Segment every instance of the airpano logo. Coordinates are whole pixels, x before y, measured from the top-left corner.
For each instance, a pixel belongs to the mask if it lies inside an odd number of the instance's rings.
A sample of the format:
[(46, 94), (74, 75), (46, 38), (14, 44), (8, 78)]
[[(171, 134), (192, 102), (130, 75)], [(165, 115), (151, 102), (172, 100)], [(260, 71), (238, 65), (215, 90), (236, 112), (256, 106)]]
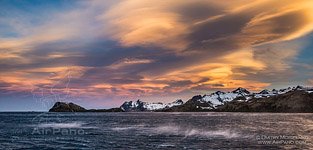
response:
[(38, 115), (32, 120), (34, 127), (31, 133), (33, 135), (83, 135), (86, 133), (84, 129), (89, 128), (91, 127), (85, 127), (83, 122), (80, 122), (74, 121), (67, 116), (63, 114), (53, 113), (54, 114), (48, 113), (43, 113)]
[(31, 134), (34, 135), (85, 135), (85, 131), (83, 129), (67, 128), (34, 128)]

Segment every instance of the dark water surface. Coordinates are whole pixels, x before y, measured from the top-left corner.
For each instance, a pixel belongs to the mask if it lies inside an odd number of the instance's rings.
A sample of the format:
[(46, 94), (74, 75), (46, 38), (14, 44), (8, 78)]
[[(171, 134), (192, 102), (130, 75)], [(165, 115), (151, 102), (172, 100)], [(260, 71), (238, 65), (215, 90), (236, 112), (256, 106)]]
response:
[(294, 114), (250, 113), (147, 113), (32, 113), (28, 112), (24, 113), (8, 113), (0, 113), (0, 149), (284, 149), (289, 148), (308, 149), (313, 148), (313, 114)]

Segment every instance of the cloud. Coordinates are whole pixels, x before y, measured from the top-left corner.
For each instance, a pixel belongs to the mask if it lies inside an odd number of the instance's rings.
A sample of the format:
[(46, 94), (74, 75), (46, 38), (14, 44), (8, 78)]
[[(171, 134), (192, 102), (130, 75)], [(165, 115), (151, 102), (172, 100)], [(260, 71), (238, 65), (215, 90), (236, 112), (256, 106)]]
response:
[(289, 42), (287, 43), (283, 43), (266, 45), (257, 47), (253, 50), (254, 55), (255, 59), (263, 62), (266, 63), (266, 64), (268, 71), (283, 71), (291, 68), (290, 64), (294, 58), (299, 54), (297, 53), (301, 50), (300, 42)]
[[(112, 35), (112, 39), (119, 40), (122, 45), (127, 46), (133, 46), (137, 45), (148, 46), (159, 46), (172, 49), (183, 49), (187, 44), (181, 37), (187, 30), (187, 26), (183, 23), (178, 20), (180, 16), (179, 14), (166, 10), (168, 6), (165, 6), (166, 4), (171, 5), (175, 4), (172, 2), (159, 2), (158, 1), (159, 5), (153, 5), (155, 1), (144, 2), (135, 0), (136, 1), (125, 1), (120, 3), (115, 6), (110, 10), (100, 17), (105, 23), (109, 21), (109, 30), (106, 30)], [(125, 10), (128, 13), (120, 13)], [(163, 11), (161, 11), (163, 7), (164, 6)]]
[[(221, 2), (207, 1), (184, 1), (158, 2), (157, 6), (155, 1), (143, 2), (136, 0), (124, 1), (114, 6), (100, 18), (109, 24), (108, 29), (111, 33), (113, 39), (118, 40), (125, 46), (132, 46), (136, 45), (143, 46), (157, 46), (172, 49), (184, 50), (197, 49), (202, 49), (208, 51), (215, 51), (211, 49), (222, 50), (220, 49), (232, 50), (243, 46), (247, 47), (272, 42), (276, 42), (295, 39), (312, 31), (313, 18), (310, 11), (313, 7), (312, 1), (302, 0), (301, 2), (287, 1), (283, 3), (271, 1), (257, 1), (252, 3), (251, 1), (240, 1), (231, 3), (226, 5)], [(275, 10), (271, 9), (275, 5)]]
[(108, 67), (108, 68), (115, 69), (119, 69), (125, 67), (123, 68), (128, 67), (129, 67), (133, 65), (146, 64), (152, 63), (154, 61), (149, 59), (145, 59), (129, 58), (125, 58), (121, 60), (120, 60), (109, 66)]
[[(18, 36), (0, 38), (0, 54), (1, 74), (0, 83), (1, 89), (16, 91), (27, 91), (30, 87), (39, 88), (46, 88), (63, 78), (68, 66), (72, 66), (73, 77), (71, 81), (71, 94), (109, 100), (123, 99), (152, 96), (194, 93), (200, 94), (213, 90), (229, 90), (239, 86), (248, 88), (252, 90), (260, 90), (278, 82), (287, 82), (296, 74), (295, 61), (304, 45), (301, 38), (311, 32), (313, 28), (313, 17), (311, 13), (313, 3), (308, 0), (293, 1), (289, 0), (283, 1), (259, 0), (255, 1), (247, 0), (230, 1), (226, 3), (213, 0), (203, 0), (183, 1), (179, 0), (163, 1), (149, 0), (151, 1), (130, 0), (126, 1), (88, 1), (80, 2), (71, 9), (45, 16), (39, 23), (30, 24), (22, 19), (19, 24), (14, 24), (14, 20), (19, 19), (14, 17), (7, 21), (18, 32)], [(64, 87), (56, 85), (55, 89), (60, 92), (64, 91)]]
[[(174, 80), (179, 80), (185, 78), (190, 78), (193, 80), (205, 76), (213, 80), (211, 84), (234, 83), (248, 83), (243, 80), (252, 78), (256, 85), (265, 87), (271, 83), (260, 76), (253, 78), (254, 76), (259, 75), (285, 73), (287, 78), (290, 74), (285, 71), (293, 67), (292, 62), (302, 47), (296, 44), (293, 45), (280, 42), (293, 40), (311, 32), (313, 20), (311, 13), (309, 13), (313, 6), (312, 2), (305, 0), (300, 2), (288, 1), (283, 3), (271, 1), (239, 1), (226, 4), (221, 2), (211, 1), (188, 1), (180, 2), (176, 1), (166, 2), (162, 2), (157, 5), (152, 1), (141, 3), (138, 1), (134, 0), (120, 3), (114, 6), (101, 17), (103, 21), (109, 24), (108, 28), (113, 39), (118, 41), (124, 46), (140, 46), (145, 47), (150, 46), (159, 47), (173, 53), (178, 56), (177, 61), (172, 63), (170, 62), (163, 68), (150, 71), (143, 72), (147, 75), (159, 72), (158, 78), (170, 78)], [(165, 24), (173, 25), (178, 28), (167, 28), (163, 26)], [(206, 66), (201, 70), (197, 69), (199, 65)], [(181, 66), (174, 69), (169, 66), (177, 66)], [(273, 11), (272, 7), (278, 8)], [(183, 62), (189, 62), (185, 65)]]

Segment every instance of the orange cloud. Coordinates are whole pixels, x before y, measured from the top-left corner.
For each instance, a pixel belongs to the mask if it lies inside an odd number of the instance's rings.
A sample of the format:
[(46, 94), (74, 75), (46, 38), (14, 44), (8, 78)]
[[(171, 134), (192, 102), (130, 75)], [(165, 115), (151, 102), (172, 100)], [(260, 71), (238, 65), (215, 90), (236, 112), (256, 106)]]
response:
[[(252, 18), (245, 23), (247, 24), (240, 33), (230, 34), (228, 38), (240, 38), (246, 40), (242, 42), (253, 44), (260, 44), (268, 42), (275, 42), (295, 39), (312, 31), (313, 17), (311, 11), (313, 8), (313, 3), (309, 0), (294, 1), (288, 0), (283, 3), (274, 1), (263, 0), (254, 2), (246, 0), (228, 3), (212, 1), (177, 1), (165, 2), (154, 1), (144, 2), (136, 0), (123, 1), (114, 6), (100, 18), (109, 24), (109, 30), (113, 39), (119, 40), (124, 46), (133, 46), (137, 45), (144, 46), (154, 45), (171, 49), (186, 49), (191, 42), (187, 37), (192, 33), (194, 28), (200, 24), (208, 24), (213, 23), (233, 15), (246, 15)], [(184, 15), (179, 10), (184, 9), (197, 12), (196, 8), (207, 7), (208, 10), (211, 6), (219, 9), (212, 15), (196, 14), (203, 16), (201, 19), (186, 20)], [(208, 32), (202, 34), (210, 34), (210, 27), (208, 27)], [(220, 30), (228, 30), (228, 29), (221, 27)], [(276, 8), (274, 11), (272, 7)], [(196, 16), (191, 16), (195, 18)]]
[[(261, 8), (258, 8), (259, 6), (252, 7), (256, 10), (260, 9), (261, 12), (257, 13), (254, 18), (250, 20), (246, 27), (243, 29), (243, 33), (246, 38), (249, 38), (254, 41), (255, 44), (263, 44), (269, 42), (277, 42), (295, 39), (300, 37), (309, 33), (313, 30), (313, 17), (311, 11), (313, 9), (313, 5), (312, 1), (303, 0), (301, 1), (286, 1), (286, 3), (270, 2), (266, 2), (261, 5)], [(269, 5), (270, 6), (278, 8), (274, 10), (269, 9)]]
[[(144, 2), (136, 0), (134, 1), (125, 1), (115, 6), (111, 10), (107, 12), (99, 18), (105, 21), (109, 21), (109, 28), (108, 32), (112, 35), (113, 39), (119, 40), (122, 45), (127, 46), (136, 46), (134, 45), (150, 46), (152, 45), (159, 46), (171, 49), (176, 49), (180, 50), (184, 49), (187, 45), (186, 41), (182, 37), (187, 32), (187, 24), (179, 21), (180, 15), (167, 10), (166, 11), (167, 5), (174, 5), (174, 2), (163, 2), (157, 1), (158, 5), (154, 5), (156, 1), (150, 1)], [(121, 13), (125, 11), (128, 13)]]
[[(303, 44), (298, 41), (291, 41), (310, 33), (313, 29), (313, 2), (309, 0), (301, 0), (297, 1), (291, 0), (280, 1), (266, 0), (240, 0), (225, 2), (213, 0), (205, 0), (183, 1), (179, 0), (163, 1), (151, 0), (147, 1), (137, 0), (127, 0), (111, 5), (108, 10), (94, 11), (99, 5), (106, 5), (101, 1), (84, 2), (84, 9), (80, 8), (72, 11), (61, 13), (41, 24), (33, 27), (25, 27), (25, 33), (15, 38), (0, 38), (0, 58), (1, 64), (7, 65), (9, 69), (0, 73), (0, 81), (11, 85), (6, 89), (15, 90), (28, 90), (32, 86), (37, 87), (54, 85), (56, 81), (63, 79), (68, 69), (65, 65), (56, 61), (63, 60), (70, 56), (80, 56), (72, 69), (72, 77), (76, 79), (71, 91), (74, 94), (83, 94), (102, 97), (103, 95), (122, 96), (157, 95), (167, 93), (177, 93), (187, 91), (203, 92), (213, 89), (231, 89), (239, 86), (248, 88), (252, 90), (261, 90), (272, 83), (261, 79), (261, 75), (268, 74), (282, 74), (291, 69), (291, 63), (298, 54)], [(66, 43), (70, 41), (79, 44), (87, 42), (95, 43), (107, 40), (107, 38), (119, 42), (122, 47), (132, 47), (130, 51), (139, 47), (145, 50), (156, 49), (157, 53), (149, 54), (143, 52), (133, 56), (124, 55), (122, 50), (117, 58), (110, 57), (109, 50), (104, 50), (93, 55), (89, 56), (91, 50), (84, 53), (72, 53), (64, 51), (55, 44), (51, 53), (45, 54), (35, 62), (32, 54), (24, 55), (33, 52), (37, 46), (57, 42)], [(92, 64), (103, 58), (112, 60), (96, 65)], [(15, 64), (24, 64), (19, 68), (9, 68), (13, 60)], [(55, 64), (48, 64), (51, 60), (56, 60)], [(47, 65), (40, 66), (41, 61)], [(65, 45), (65, 49), (73, 49)], [(55, 89), (61, 92), (62, 88)], [(100, 23), (93, 27), (94, 23)], [(32, 69), (31, 65), (37, 66)], [(97, 57), (102, 57), (94, 61)]]
[[(220, 84), (226, 87), (244, 86), (248, 86), (252, 83), (257, 86), (253, 89), (258, 89), (269, 85), (269, 83), (259, 81), (243, 80), (244, 77), (261, 72), (281, 72), (287, 70), (290, 66), (289, 62), (298, 54), (300, 47), (296, 44), (291, 46), (291, 44), (278, 44), (282, 42), (295, 39), (307, 34), (313, 30), (313, 19), (311, 11), (313, 7), (313, 3), (309, 0), (293, 1), (289, 0), (282, 2), (266, 0), (251, 1), (245, 0), (227, 3), (214, 1), (184, 1), (158, 2), (154, 1), (144, 2), (136, 0), (131, 0), (127, 1), (123, 1), (113, 7), (99, 18), (104, 22), (109, 24), (108, 30), (112, 38), (119, 41), (124, 46), (155, 46), (171, 50), (179, 50), (178, 55), (186, 56), (196, 54), (190, 51), (201, 49), (198, 54), (208, 55), (207, 62), (201, 57), (198, 63), (192, 64), (172, 70), (164, 74), (158, 75), (147, 75), (143, 74), (147, 79), (158, 80), (179, 81), (187, 79), (195, 83), (203, 78), (210, 78), (210, 80), (200, 84)], [(237, 45), (224, 51), (211, 45), (232, 45)], [(214, 6), (216, 10), (204, 13), (200, 11), (203, 7), (208, 10)], [(184, 87), (188, 89), (198, 86), (198, 83)], [(189, 10), (189, 14), (195, 13), (195, 15), (186, 15), (182, 9)], [(238, 68), (242, 68), (249, 69), (249, 72), (238, 71)], [(269, 43), (277, 44), (272, 47), (268, 48)], [(205, 53), (216, 54), (215, 58)], [(194, 35), (201, 37), (200, 39), (194, 38)], [(226, 49), (229, 47), (223, 47), (220, 49)], [(186, 50), (182, 54), (181, 50)], [(233, 19), (231, 22), (226, 21)], [(227, 23), (231, 23), (227, 27)], [(234, 28), (238, 25), (238, 29)]]
[(211, 89), (232, 89), (238, 87), (238, 86), (250, 88), (252, 90), (259, 90), (271, 84), (258, 81), (249, 80), (237, 79), (237, 77), (244, 77), (248, 75), (244, 72), (240, 72), (234, 69), (237, 68), (241, 68), (241, 67), (253, 69), (255, 72), (260, 71), (266, 69), (266, 64), (261, 61), (255, 60), (252, 51), (241, 50), (230, 54), (223, 57), (210, 60), (205, 63), (200, 64), (196, 64), (192, 66), (181, 69), (174, 70), (165, 74), (154, 76), (153, 75), (145, 76), (148, 79), (152, 81), (160, 81), (169, 85), (162, 88), (170, 87), (170, 82), (191, 81), (184, 85), (177, 87), (172, 87), (168, 89), (167, 88), (168, 92), (180, 92), (186, 90), (190, 90), (194, 91), (197, 90), (201, 90), (197, 92), (199, 92)]
[[(76, 78), (80, 78), (82, 74), (86, 68), (74, 66), (70, 66), (72, 67), (58, 67), (40, 68), (34, 69), (16, 70), (8, 72), (4, 72), (0, 73), (1, 79), (0, 77), (0, 82), (3, 83), (7, 83), (11, 85), (8, 89), (14, 91), (29, 91), (36, 88), (45, 88), (41, 86), (52, 87), (58, 84), (62, 84), (58, 81), (64, 80), (66, 78), (70, 78), (74, 79)], [(57, 87), (56, 90), (60, 90)]]

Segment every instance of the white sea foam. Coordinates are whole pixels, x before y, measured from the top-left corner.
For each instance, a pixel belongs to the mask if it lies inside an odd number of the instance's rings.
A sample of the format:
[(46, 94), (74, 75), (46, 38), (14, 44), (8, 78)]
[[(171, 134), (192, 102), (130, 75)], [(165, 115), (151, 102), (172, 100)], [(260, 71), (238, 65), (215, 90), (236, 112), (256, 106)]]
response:
[(159, 126), (153, 129), (156, 133), (178, 133), (180, 130), (181, 129), (177, 126), (170, 125), (166, 125), (164, 126)]
[(163, 147), (161, 148), (168, 147), (175, 147), (175, 144), (170, 144), (164, 143), (166, 144), (161, 144), (157, 146), (159, 147)]
[(227, 138), (235, 138), (241, 136), (236, 132), (232, 131), (228, 129), (220, 130), (209, 130), (193, 128), (182, 128), (178, 126), (168, 125), (164, 126), (160, 126), (152, 130), (156, 133), (161, 134), (169, 134), (180, 135), (184, 135), (185, 137), (192, 136), (212, 137), (216, 137), (221, 136)]
[(84, 123), (80, 122), (71, 122), (69, 123), (42, 123), (37, 125), (38, 128), (94, 128), (96, 127), (84, 126), (83, 127)]
[(205, 115), (207, 116), (227, 116), (227, 113), (215, 112), (210, 112)]
[(145, 125), (144, 124), (140, 124), (138, 125), (127, 126), (119, 127), (115, 127), (111, 128), (111, 130), (118, 131), (133, 130), (143, 129)]
[(129, 130), (136, 129), (136, 127), (113, 127), (115, 128), (111, 128), (111, 130), (118, 131), (122, 131)]
[(190, 127), (181, 127), (177, 125), (163, 125), (155, 127), (150, 127), (139, 125), (135, 125), (133, 126), (121, 127), (117, 127), (111, 128), (111, 130), (118, 131), (135, 130), (147, 132), (154, 134), (160, 134), (177, 135), (181, 135), (187, 137), (192, 136), (211, 137), (215, 137), (234, 138), (238, 137), (241, 135), (239, 133), (229, 130), (230, 129), (212, 130), (201, 129)]

